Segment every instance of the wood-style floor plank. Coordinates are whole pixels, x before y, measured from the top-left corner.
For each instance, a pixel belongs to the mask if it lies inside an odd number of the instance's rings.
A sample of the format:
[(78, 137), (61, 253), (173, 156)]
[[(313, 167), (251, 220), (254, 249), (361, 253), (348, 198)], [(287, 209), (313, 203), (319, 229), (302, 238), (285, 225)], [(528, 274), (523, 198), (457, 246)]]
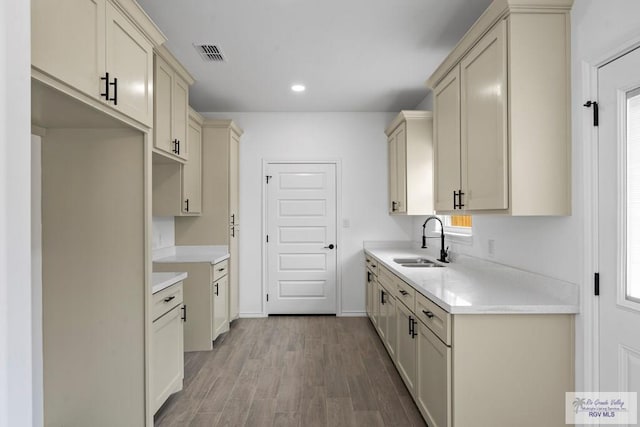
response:
[(426, 425), (373, 327), (367, 318), (341, 318), (330, 316), (279, 316), (261, 319), (238, 319), (232, 325), (231, 330), (215, 342), (213, 351), (185, 353), (185, 375), (183, 391), (171, 396), (154, 418), (156, 427), (190, 426), (305, 427), (311, 426), (330, 427), (422, 426)]

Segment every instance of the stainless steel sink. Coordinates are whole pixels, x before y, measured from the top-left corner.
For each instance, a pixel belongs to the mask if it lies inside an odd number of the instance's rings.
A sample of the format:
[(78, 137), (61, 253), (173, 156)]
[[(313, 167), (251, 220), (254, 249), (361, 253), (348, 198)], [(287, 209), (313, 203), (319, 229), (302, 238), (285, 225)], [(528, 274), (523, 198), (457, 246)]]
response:
[(417, 268), (423, 268), (440, 267), (444, 267), (444, 265), (433, 263), (429, 262), (431, 263), (416, 263), (410, 264), (412, 263), (404, 264), (400, 264), (404, 267)]
[(433, 264), (435, 263), (431, 260), (424, 258), (418, 257), (416, 258), (397, 258), (393, 260), (395, 262), (399, 264)]
[(405, 267), (420, 268), (443, 267), (444, 265), (436, 263), (433, 261), (425, 258), (418, 257), (414, 258), (397, 258), (393, 261)]

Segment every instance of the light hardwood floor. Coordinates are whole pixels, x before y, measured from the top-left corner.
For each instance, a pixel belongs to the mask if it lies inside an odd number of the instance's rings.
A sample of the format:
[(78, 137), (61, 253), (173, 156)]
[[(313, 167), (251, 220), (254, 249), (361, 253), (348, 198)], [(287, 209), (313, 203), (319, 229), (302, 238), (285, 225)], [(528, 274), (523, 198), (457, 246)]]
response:
[(230, 331), (221, 342), (216, 342), (212, 352), (185, 353), (185, 375), (184, 390), (171, 397), (155, 416), (155, 426), (302, 426), (367, 426), (426, 426), (387, 353), (367, 318), (310, 317), (288, 316), (259, 319), (239, 319), (233, 323)]

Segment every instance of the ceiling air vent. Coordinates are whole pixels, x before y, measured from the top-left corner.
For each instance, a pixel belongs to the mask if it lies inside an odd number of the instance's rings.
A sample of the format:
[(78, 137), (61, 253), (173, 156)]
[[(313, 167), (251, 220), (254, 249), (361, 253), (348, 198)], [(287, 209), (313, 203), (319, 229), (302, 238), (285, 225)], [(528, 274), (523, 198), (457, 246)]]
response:
[(225, 61), (225, 59), (220, 48), (216, 45), (210, 44), (194, 44), (194, 46), (203, 59), (204, 61), (213, 62), (221, 62)]

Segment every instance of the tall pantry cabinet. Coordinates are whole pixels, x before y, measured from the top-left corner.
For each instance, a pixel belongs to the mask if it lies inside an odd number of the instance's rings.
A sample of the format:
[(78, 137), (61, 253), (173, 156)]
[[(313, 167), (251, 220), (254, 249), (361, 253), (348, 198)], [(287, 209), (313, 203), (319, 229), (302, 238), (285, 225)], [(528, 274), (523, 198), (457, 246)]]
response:
[(202, 214), (197, 217), (175, 217), (175, 237), (176, 245), (228, 245), (230, 254), (229, 267), (229, 320), (238, 319), (239, 283), (239, 238), (240, 228), (239, 197), (239, 151), (240, 139), (243, 132), (232, 120), (223, 120), (205, 119), (202, 126)]

